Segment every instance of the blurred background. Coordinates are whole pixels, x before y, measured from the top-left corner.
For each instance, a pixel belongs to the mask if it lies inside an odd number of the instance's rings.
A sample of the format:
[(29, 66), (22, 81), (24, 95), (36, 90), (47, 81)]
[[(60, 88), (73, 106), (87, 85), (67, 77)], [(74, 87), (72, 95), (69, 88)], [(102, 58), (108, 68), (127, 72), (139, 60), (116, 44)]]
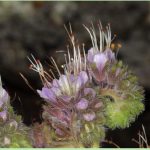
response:
[[(137, 135), (143, 123), (145, 128), (149, 142), (150, 142), (150, 51), (149, 47), (150, 43), (150, 2), (39, 2), (4, 2), (0, 2), (0, 73), (2, 77), (4, 87), (9, 93), (11, 97), (11, 103), (17, 114), (22, 115), (23, 120), (26, 125), (30, 125), (35, 122), (41, 122), (41, 107), (43, 102), (36, 93), (29, 88), (19, 74), (21, 72), (35, 89), (43, 87), (38, 75), (29, 69), (30, 64), (27, 58), (31, 53), (44, 64), (45, 69), (50, 57), (53, 56), (59, 65), (64, 62), (63, 53), (59, 53), (55, 51), (65, 51), (69, 40), (66, 32), (64, 28), (64, 24), (68, 25), (70, 21), (76, 37), (81, 45), (84, 41), (86, 45), (86, 49), (90, 48), (91, 44), (89, 36), (82, 25), (83, 24), (89, 26), (92, 20), (96, 24), (100, 19), (104, 27), (108, 22), (111, 23), (112, 33), (118, 34), (115, 41), (121, 43), (122, 47), (119, 52), (118, 58), (123, 60), (125, 64), (127, 64), (139, 78), (139, 82), (145, 88), (145, 99), (144, 101), (146, 109), (129, 128), (123, 130), (119, 129), (112, 131), (107, 129), (107, 140), (111, 140), (121, 147), (138, 147), (138, 144), (132, 141), (132, 138), (138, 139)], [(102, 147), (113, 147), (113, 146), (105, 142)]]

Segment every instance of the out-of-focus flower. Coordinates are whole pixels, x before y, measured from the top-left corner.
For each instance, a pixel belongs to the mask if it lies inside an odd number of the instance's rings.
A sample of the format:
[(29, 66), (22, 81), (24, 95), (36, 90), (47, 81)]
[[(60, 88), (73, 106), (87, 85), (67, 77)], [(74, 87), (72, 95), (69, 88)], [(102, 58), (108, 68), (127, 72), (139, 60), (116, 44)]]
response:
[(9, 138), (5, 137), (4, 138), (4, 145), (9, 145), (11, 142)]
[(20, 116), (15, 115), (13, 111), (13, 109), (10, 104), (9, 97), (9, 96), (5, 89), (3, 89), (1, 79), (0, 80), (0, 147), (9, 148), (29, 147), (31, 147), (31, 146), (28, 135), (27, 134), (28, 129), (23, 124), (21, 120)]
[(6, 121), (7, 117), (7, 105), (9, 98), (8, 94), (4, 88), (3, 90), (1, 79), (0, 77), (0, 118), (4, 121)]

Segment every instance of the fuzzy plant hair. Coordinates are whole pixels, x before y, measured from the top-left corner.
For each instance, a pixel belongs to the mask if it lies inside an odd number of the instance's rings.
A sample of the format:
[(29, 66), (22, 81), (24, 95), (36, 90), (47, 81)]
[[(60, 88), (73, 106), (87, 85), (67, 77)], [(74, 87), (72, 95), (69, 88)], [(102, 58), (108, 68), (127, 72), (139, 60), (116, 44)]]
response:
[(22, 123), (21, 118), (21, 117), (16, 115), (13, 110), (13, 109), (10, 104), (9, 96), (5, 89), (3, 89), (1, 79), (0, 77), (0, 147), (3, 148), (21, 148), (32, 147), (28, 134), (29, 129)]
[[(42, 116), (44, 121), (42, 124), (37, 124), (33, 127), (32, 136), (34, 147), (100, 147), (105, 137), (106, 128), (111, 128), (111, 129), (128, 127), (144, 109), (144, 105), (142, 101), (144, 99), (142, 87), (138, 85), (137, 79), (128, 68), (127, 66), (117, 59), (116, 54), (112, 40), (110, 25), (108, 25), (104, 30), (100, 22), (98, 25), (98, 31), (97, 33), (93, 25), (89, 28), (84, 25), (85, 28), (89, 34), (92, 42), (91, 48), (85, 53), (84, 45), (81, 50), (79, 45), (77, 45), (70, 25), (70, 31), (67, 30), (72, 46), (73, 47), (66, 52), (69, 52), (65, 56), (65, 64), (62, 65), (63, 69), (63, 73), (62, 74), (54, 59), (51, 58), (53, 64), (56, 69), (59, 76), (58, 78), (55, 77), (55, 73), (50, 70), (50, 73), (46, 72), (43, 67), (42, 64), (33, 57), (29, 59), (31, 63), (31, 69), (39, 73), (43, 86), (41, 90), (37, 90), (37, 92), (46, 103), (43, 107), (43, 112)], [(116, 47), (119, 48), (120, 44)], [(72, 51), (74, 55), (71, 55)]]

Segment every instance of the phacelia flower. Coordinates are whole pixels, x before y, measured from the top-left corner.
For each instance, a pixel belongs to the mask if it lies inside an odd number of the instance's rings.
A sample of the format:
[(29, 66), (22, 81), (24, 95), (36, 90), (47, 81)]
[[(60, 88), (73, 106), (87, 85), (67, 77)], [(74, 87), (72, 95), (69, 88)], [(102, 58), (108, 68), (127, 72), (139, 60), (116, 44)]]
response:
[(64, 73), (60, 72), (59, 68), (52, 57), (52, 62), (58, 72), (59, 78), (56, 78), (52, 71), (53, 78), (44, 70), (42, 64), (33, 57), (33, 60), (29, 59), (32, 64), (31, 69), (39, 73), (43, 84), (42, 90), (36, 90), (42, 99), (47, 102), (44, 106), (44, 108), (42, 116), (45, 123), (40, 126), (49, 127), (51, 140), (50, 144), (42, 147), (70, 147), (70, 143), (74, 147), (99, 147), (99, 143), (105, 138), (105, 126), (113, 129), (116, 128), (127, 128), (144, 109), (144, 106), (142, 102), (143, 98), (143, 89), (138, 85), (136, 77), (128, 70), (127, 66), (123, 65), (121, 61), (118, 61), (115, 52), (111, 49), (112, 41), (110, 25), (106, 26), (106, 30), (102, 29), (102, 25), (98, 25), (99, 31), (99, 44), (96, 36), (96, 32), (93, 26), (90, 29), (84, 26), (90, 35), (92, 43), (91, 47), (86, 54), (83, 46), (83, 55), (79, 47), (76, 43), (71, 28), (70, 29), (70, 33), (67, 31), (73, 47), (73, 57), (71, 57), (70, 49), (65, 57), (66, 64), (62, 65)]
[[(86, 30), (89, 32), (92, 42), (92, 48), (88, 50), (87, 59), (89, 72), (92, 77), (95, 81), (95, 83), (100, 92), (100, 96), (108, 97), (110, 98), (105, 98), (105, 106), (106, 123), (109, 127), (113, 129), (117, 127), (124, 128), (129, 126), (131, 122), (133, 122), (138, 114), (144, 110), (144, 106), (142, 102), (143, 98), (143, 91), (142, 87), (138, 86), (137, 80), (136, 78), (127, 67), (128, 66), (123, 65), (121, 61), (118, 61), (114, 53), (111, 48), (111, 43), (113, 39), (111, 38), (111, 34), (110, 25), (106, 26), (106, 30), (103, 30), (101, 26), (99, 25), (100, 40), (99, 44), (98, 44), (95, 31), (94, 32), (94, 28), (92, 28), (88, 29), (85, 25)], [(100, 45), (99, 47), (97, 46)], [(133, 103), (132, 105), (130, 104)]]
[[(99, 24), (99, 26), (100, 39), (99, 43), (98, 43), (95, 31), (94, 32), (94, 28), (91, 28), (89, 29), (85, 26), (86, 29), (89, 33), (92, 41), (93, 47), (88, 50), (87, 59), (88, 64), (89, 66), (88, 68), (90, 73), (95, 80), (100, 83), (105, 81), (107, 78), (107, 68), (111, 63), (111, 65), (116, 61), (115, 54), (111, 49), (111, 43), (112, 39), (111, 38), (111, 33), (110, 26), (109, 24), (106, 28), (106, 30), (105, 32)], [(101, 46), (98, 46), (99, 45)]]
[[(43, 119), (50, 125), (54, 133), (53, 135), (57, 140), (57, 138), (61, 139), (61, 142), (65, 142), (66, 139), (74, 141), (72, 146), (83, 147), (92, 147), (95, 143), (99, 143), (99, 139), (104, 137), (104, 134), (99, 134), (100, 131), (104, 133), (104, 128), (99, 128), (100, 125), (104, 123), (104, 118), (101, 112), (103, 108), (103, 103), (101, 99), (96, 98), (96, 93), (94, 89), (90, 86), (91, 82), (87, 68), (86, 62), (87, 62), (85, 53), (84, 51), (82, 57), (81, 52), (78, 46), (75, 46), (74, 38), (69, 34), (73, 47), (73, 55), (72, 59), (69, 50), (68, 53), (68, 58), (63, 66), (64, 70), (64, 74), (61, 74), (54, 60), (52, 59), (53, 64), (54, 64), (59, 75), (58, 79), (54, 78), (53, 80), (49, 81), (45, 79), (42, 90), (36, 90), (42, 99), (43, 98), (47, 103), (44, 107), (43, 115)], [(43, 75), (41, 73), (43, 68), (40, 64), (40, 62), (37, 62), (33, 57), (33, 61), (29, 59), (32, 64), (34, 70), (38, 71), (41, 76)], [(95, 142), (93, 138), (92, 139), (93, 133), (97, 135), (97, 139), (95, 136)], [(86, 140), (87, 134), (91, 141)], [(95, 123), (97, 125), (94, 125), (94, 121)], [(51, 147), (53, 144), (51, 142)], [(99, 129), (97, 132), (98, 127)], [(41, 68), (41, 70), (38, 69)], [(89, 127), (92, 126), (92, 128)]]

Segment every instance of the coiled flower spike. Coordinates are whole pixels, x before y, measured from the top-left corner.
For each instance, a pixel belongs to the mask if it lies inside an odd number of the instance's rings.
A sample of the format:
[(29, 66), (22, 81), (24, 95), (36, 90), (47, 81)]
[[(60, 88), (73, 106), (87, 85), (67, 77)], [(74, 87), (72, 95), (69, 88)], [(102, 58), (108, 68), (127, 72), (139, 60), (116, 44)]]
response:
[(50, 139), (50, 143), (42, 146), (44, 147), (99, 147), (99, 143), (105, 138), (105, 126), (113, 129), (116, 128), (127, 128), (144, 109), (144, 106), (142, 102), (143, 98), (143, 89), (138, 85), (136, 77), (128, 70), (127, 66), (123, 65), (122, 62), (117, 60), (115, 52), (112, 51), (111, 44), (112, 40), (111, 35), (110, 25), (107, 26), (105, 31), (100, 24), (98, 26), (99, 32), (99, 44), (96, 36), (96, 32), (93, 25), (90, 29), (84, 26), (90, 35), (92, 43), (92, 48), (89, 49), (86, 55), (83, 48), (83, 56), (78, 45), (77, 47), (75, 41), (72, 31), (70, 27), (70, 34), (67, 30), (73, 49), (73, 58), (71, 58), (70, 51), (68, 49), (68, 55), (65, 55), (65, 60), (66, 62), (63, 66), (64, 71), (62, 75), (53, 57), (52, 61), (59, 75), (59, 79), (55, 78), (53, 71), (52, 74), (54, 79), (44, 70), (40, 62), (33, 57), (33, 61), (29, 59), (32, 64), (31, 69), (39, 73), (43, 83), (43, 87), (42, 90), (37, 90), (38, 94), (48, 103), (44, 107), (43, 116), (42, 114), (45, 123), (40, 126), (48, 126), (50, 131)]
[[(103, 106), (103, 102), (96, 98), (96, 92), (88, 85), (90, 84), (89, 75), (87, 71), (85, 52), (82, 58), (81, 53), (79, 47), (76, 48), (73, 35), (69, 34), (73, 47), (73, 58), (71, 58), (69, 50), (68, 51), (68, 60), (65, 65), (63, 65), (64, 70), (64, 74), (61, 74), (56, 63), (52, 57), (53, 64), (54, 64), (59, 75), (59, 79), (54, 79), (49, 83), (44, 85), (43, 90), (36, 90), (42, 98), (44, 98), (47, 104), (44, 108), (43, 117), (48, 123), (51, 127), (54, 133), (51, 135), (54, 139), (50, 146), (53, 147), (55, 143), (59, 138), (61, 142), (58, 143), (58, 147), (62, 141), (63, 142), (70, 141), (76, 147), (88, 147), (99, 146), (99, 140), (104, 137), (104, 128), (102, 125), (104, 121), (104, 118), (101, 112)], [(39, 71), (39, 65), (36, 61), (32, 66), (34, 67), (33, 70), (37, 70), (41, 73), (43, 68), (41, 66), (41, 71)], [(34, 62), (30, 60), (32, 63)]]
[(86, 29), (89, 33), (91, 37), (93, 47), (89, 50), (87, 55), (87, 59), (89, 66), (89, 71), (95, 82), (100, 93), (99, 94), (101, 97), (102, 95), (105, 100), (105, 105), (106, 125), (109, 127), (113, 129), (117, 127), (122, 128), (128, 127), (132, 121), (133, 122), (135, 120), (136, 116), (144, 110), (144, 106), (142, 102), (140, 102), (144, 99), (143, 95), (143, 91), (142, 87), (138, 86), (137, 79), (128, 69), (127, 66), (123, 65), (121, 61), (118, 61), (116, 57), (114, 52), (111, 49), (111, 41), (114, 39), (111, 39), (111, 34), (110, 25), (107, 26), (105, 32), (99, 24), (100, 42), (100, 48), (98, 48), (98, 46), (96, 36), (94, 29), (94, 27), (90, 29), (89, 29), (85, 26)]

